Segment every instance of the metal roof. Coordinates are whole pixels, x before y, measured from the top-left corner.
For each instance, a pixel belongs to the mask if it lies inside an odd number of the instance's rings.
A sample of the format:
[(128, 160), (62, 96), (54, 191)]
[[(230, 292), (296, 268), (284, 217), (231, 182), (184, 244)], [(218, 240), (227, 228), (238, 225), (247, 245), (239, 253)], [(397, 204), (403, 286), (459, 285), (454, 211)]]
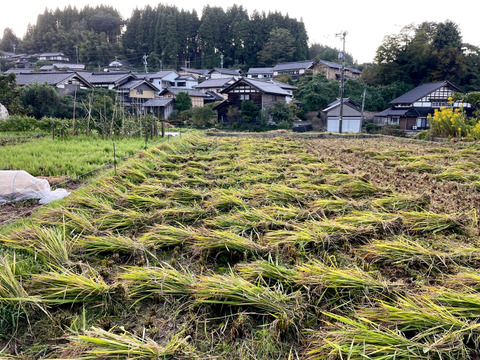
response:
[(221, 91), (221, 93), (227, 93), (229, 90), (234, 88), (243, 82), (259, 90), (260, 92), (268, 94), (287, 96), (290, 96), (291, 94), (278, 85), (273, 82), (254, 79), (248, 78), (243, 77), (231, 85)]
[(174, 102), (174, 99), (172, 98), (156, 97), (158, 98), (150, 99), (143, 104), (144, 107), (164, 107)]
[(202, 98), (208, 97), (208, 95), (199, 90), (179, 87), (181, 88), (175, 87), (167, 87), (161, 91), (160, 95), (164, 94), (168, 92), (173, 93), (171, 94), (177, 95), (181, 92), (187, 93), (191, 96), (196, 97), (204, 97)]
[(98, 73), (80, 72), (81, 76), (85, 78), (88, 81), (93, 84), (116, 84), (121, 81), (126, 80), (130, 78), (135, 79), (135, 77), (132, 73), (128, 72), (110, 72)]
[(280, 63), (273, 67), (273, 71), (294, 70), (307, 69), (312, 67), (314, 63), (314, 61), (313, 60), (310, 60), (306, 61), (291, 62), (285, 63)]
[[(344, 98), (343, 101), (344, 104), (358, 111), (361, 111), (361, 106), (357, 103), (349, 98)], [(324, 112), (327, 112), (339, 106), (340, 104), (340, 99), (338, 99), (333, 102), (327, 105), (327, 108), (323, 109)]]
[(216, 72), (227, 75), (237, 76), (241, 75), (241, 69), (227, 69), (219, 68), (215, 68), (209, 71), (210, 74), (214, 72)]
[(151, 83), (145, 80), (141, 79), (134, 79), (136, 80), (131, 80), (117, 87), (120, 90), (125, 89), (127, 90), (134, 89), (144, 84), (151, 88), (155, 91), (159, 91), (160, 90)]
[(253, 75), (266, 74), (273, 74), (273, 68), (271, 67), (267, 67), (269, 68), (249, 68), (247, 74)]
[(393, 105), (404, 104), (412, 104), (431, 93), (445, 86), (456, 92), (460, 92), (462, 91), (448, 81), (442, 81), (440, 82), (436, 82), (423, 84), (417, 87), (395, 99), (389, 103)]
[(50, 85), (56, 85), (63, 82), (75, 77), (91, 88), (91, 84), (87, 80), (78, 74), (74, 72), (48, 72), (46, 73), (24, 73), (16, 74), (16, 83), (21, 86), (30, 85), (34, 83), (46, 83)]
[(206, 80), (199, 84), (194, 86), (194, 87), (198, 89), (201, 88), (218, 88), (227, 86), (229, 82), (234, 81), (233, 77), (229, 78), (224, 78), (210, 79)]

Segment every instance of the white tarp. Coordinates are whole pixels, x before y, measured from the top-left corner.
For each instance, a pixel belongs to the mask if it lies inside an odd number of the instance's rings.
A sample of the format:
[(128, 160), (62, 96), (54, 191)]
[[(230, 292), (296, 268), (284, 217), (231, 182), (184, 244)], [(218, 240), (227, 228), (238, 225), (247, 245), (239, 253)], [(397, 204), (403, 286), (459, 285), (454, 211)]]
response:
[(39, 204), (46, 204), (58, 199), (68, 196), (70, 193), (64, 189), (51, 190), (49, 182), (44, 179), (39, 179), (34, 177), (27, 172), (22, 170), (18, 171), (0, 171), (0, 203), (33, 199), (39, 199)]

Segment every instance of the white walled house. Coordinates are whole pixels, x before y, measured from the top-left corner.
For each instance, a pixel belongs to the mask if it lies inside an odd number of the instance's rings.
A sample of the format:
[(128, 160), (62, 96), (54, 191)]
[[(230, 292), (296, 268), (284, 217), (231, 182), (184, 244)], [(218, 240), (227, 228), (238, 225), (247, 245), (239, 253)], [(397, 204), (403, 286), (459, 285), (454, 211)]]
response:
[[(342, 133), (351, 132), (360, 133), (362, 128), (362, 119), (361, 108), (359, 104), (348, 98), (345, 98), (343, 102), (342, 127)], [(340, 99), (338, 99), (331, 103), (324, 109), (322, 111), (326, 116), (327, 127), (327, 131), (337, 133), (341, 131), (339, 131), (340, 123)]]

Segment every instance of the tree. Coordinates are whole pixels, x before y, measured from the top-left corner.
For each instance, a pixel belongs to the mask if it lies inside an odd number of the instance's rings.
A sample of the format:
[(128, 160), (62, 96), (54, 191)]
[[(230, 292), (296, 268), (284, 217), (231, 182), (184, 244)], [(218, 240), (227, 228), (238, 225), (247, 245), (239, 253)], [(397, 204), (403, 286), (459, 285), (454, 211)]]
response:
[(23, 87), (21, 93), (22, 94), (21, 99), (23, 107), (27, 110), (27, 115), (35, 117), (36, 119), (40, 119), (43, 117), (58, 117), (58, 109), (61, 108), (61, 98), (55, 88), (45, 83), (44, 84), (34, 83), (34, 84)]
[(192, 101), (190, 95), (186, 92), (179, 92), (176, 97), (175, 100), (174, 109), (179, 111), (190, 110), (192, 107)]
[(251, 124), (256, 123), (257, 120), (260, 114), (260, 108), (252, 101), (248, 100), (244, 100), (241, 104), (241, 110), (242, 118), (244, 123)]
[(258, 61), (262, 64), (267, 66), (271, 66), (281, 62), (293, 61), (296, 48), (295, 48), (294, 44), (295, 40), (289, 30), (281, 28), (271, 30), (268, 40), (261, 51), (258, 52)]
[(192, 121), (193, 125), (199, 127), (203, 127), (212, 126), (216, 124), (216, 112), (212, 108), (214, 104), (213, 103), (207, 104), (203, 107), (197, 107), (192, 110)]
[(0, 51), (9, 52), (13, 52), (16, 48), (20, 41), (19, 40), (16, 36), (11, 28), (5, 28), (3, 34), (3, 36), (0, 43)]
[(16, 84), (16, 75), (12, 73), (5, 76), (0, 76), (0, 103), (4, 105), (7, 109), (10, 115), (19, 114), (21, 109), (20, 102), (20, 94)]
[(279, 101), (275, 103), (268, 109), (268, 113), (272, 118), (272, 120), (276, 122), (280, 128), (287, 129), (291, 129), (296, 118), (295, 109), (291, 107), (284, 102)]

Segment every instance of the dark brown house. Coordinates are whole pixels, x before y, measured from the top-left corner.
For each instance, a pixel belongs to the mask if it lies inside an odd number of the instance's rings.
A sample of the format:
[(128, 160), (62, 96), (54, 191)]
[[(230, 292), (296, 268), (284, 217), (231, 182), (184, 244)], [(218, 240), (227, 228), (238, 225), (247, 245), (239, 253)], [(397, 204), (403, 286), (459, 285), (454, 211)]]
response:
[(292, 97), (291, 87), (287, 90), (283, 88), (279, 82), (257, 80), (243, 77), (220, 92), (227, 95), (229, 97), (213, 108), (218, 113), (218, 121), (222, 123), (228, 123), (233, 121), (227, 118), (227, 113), (232, 106), (240, 111), (242, 102), (248, 100), (252, 102), (261, 109), (267, 109), (275, 103), (279, 101), (288, 103)]

